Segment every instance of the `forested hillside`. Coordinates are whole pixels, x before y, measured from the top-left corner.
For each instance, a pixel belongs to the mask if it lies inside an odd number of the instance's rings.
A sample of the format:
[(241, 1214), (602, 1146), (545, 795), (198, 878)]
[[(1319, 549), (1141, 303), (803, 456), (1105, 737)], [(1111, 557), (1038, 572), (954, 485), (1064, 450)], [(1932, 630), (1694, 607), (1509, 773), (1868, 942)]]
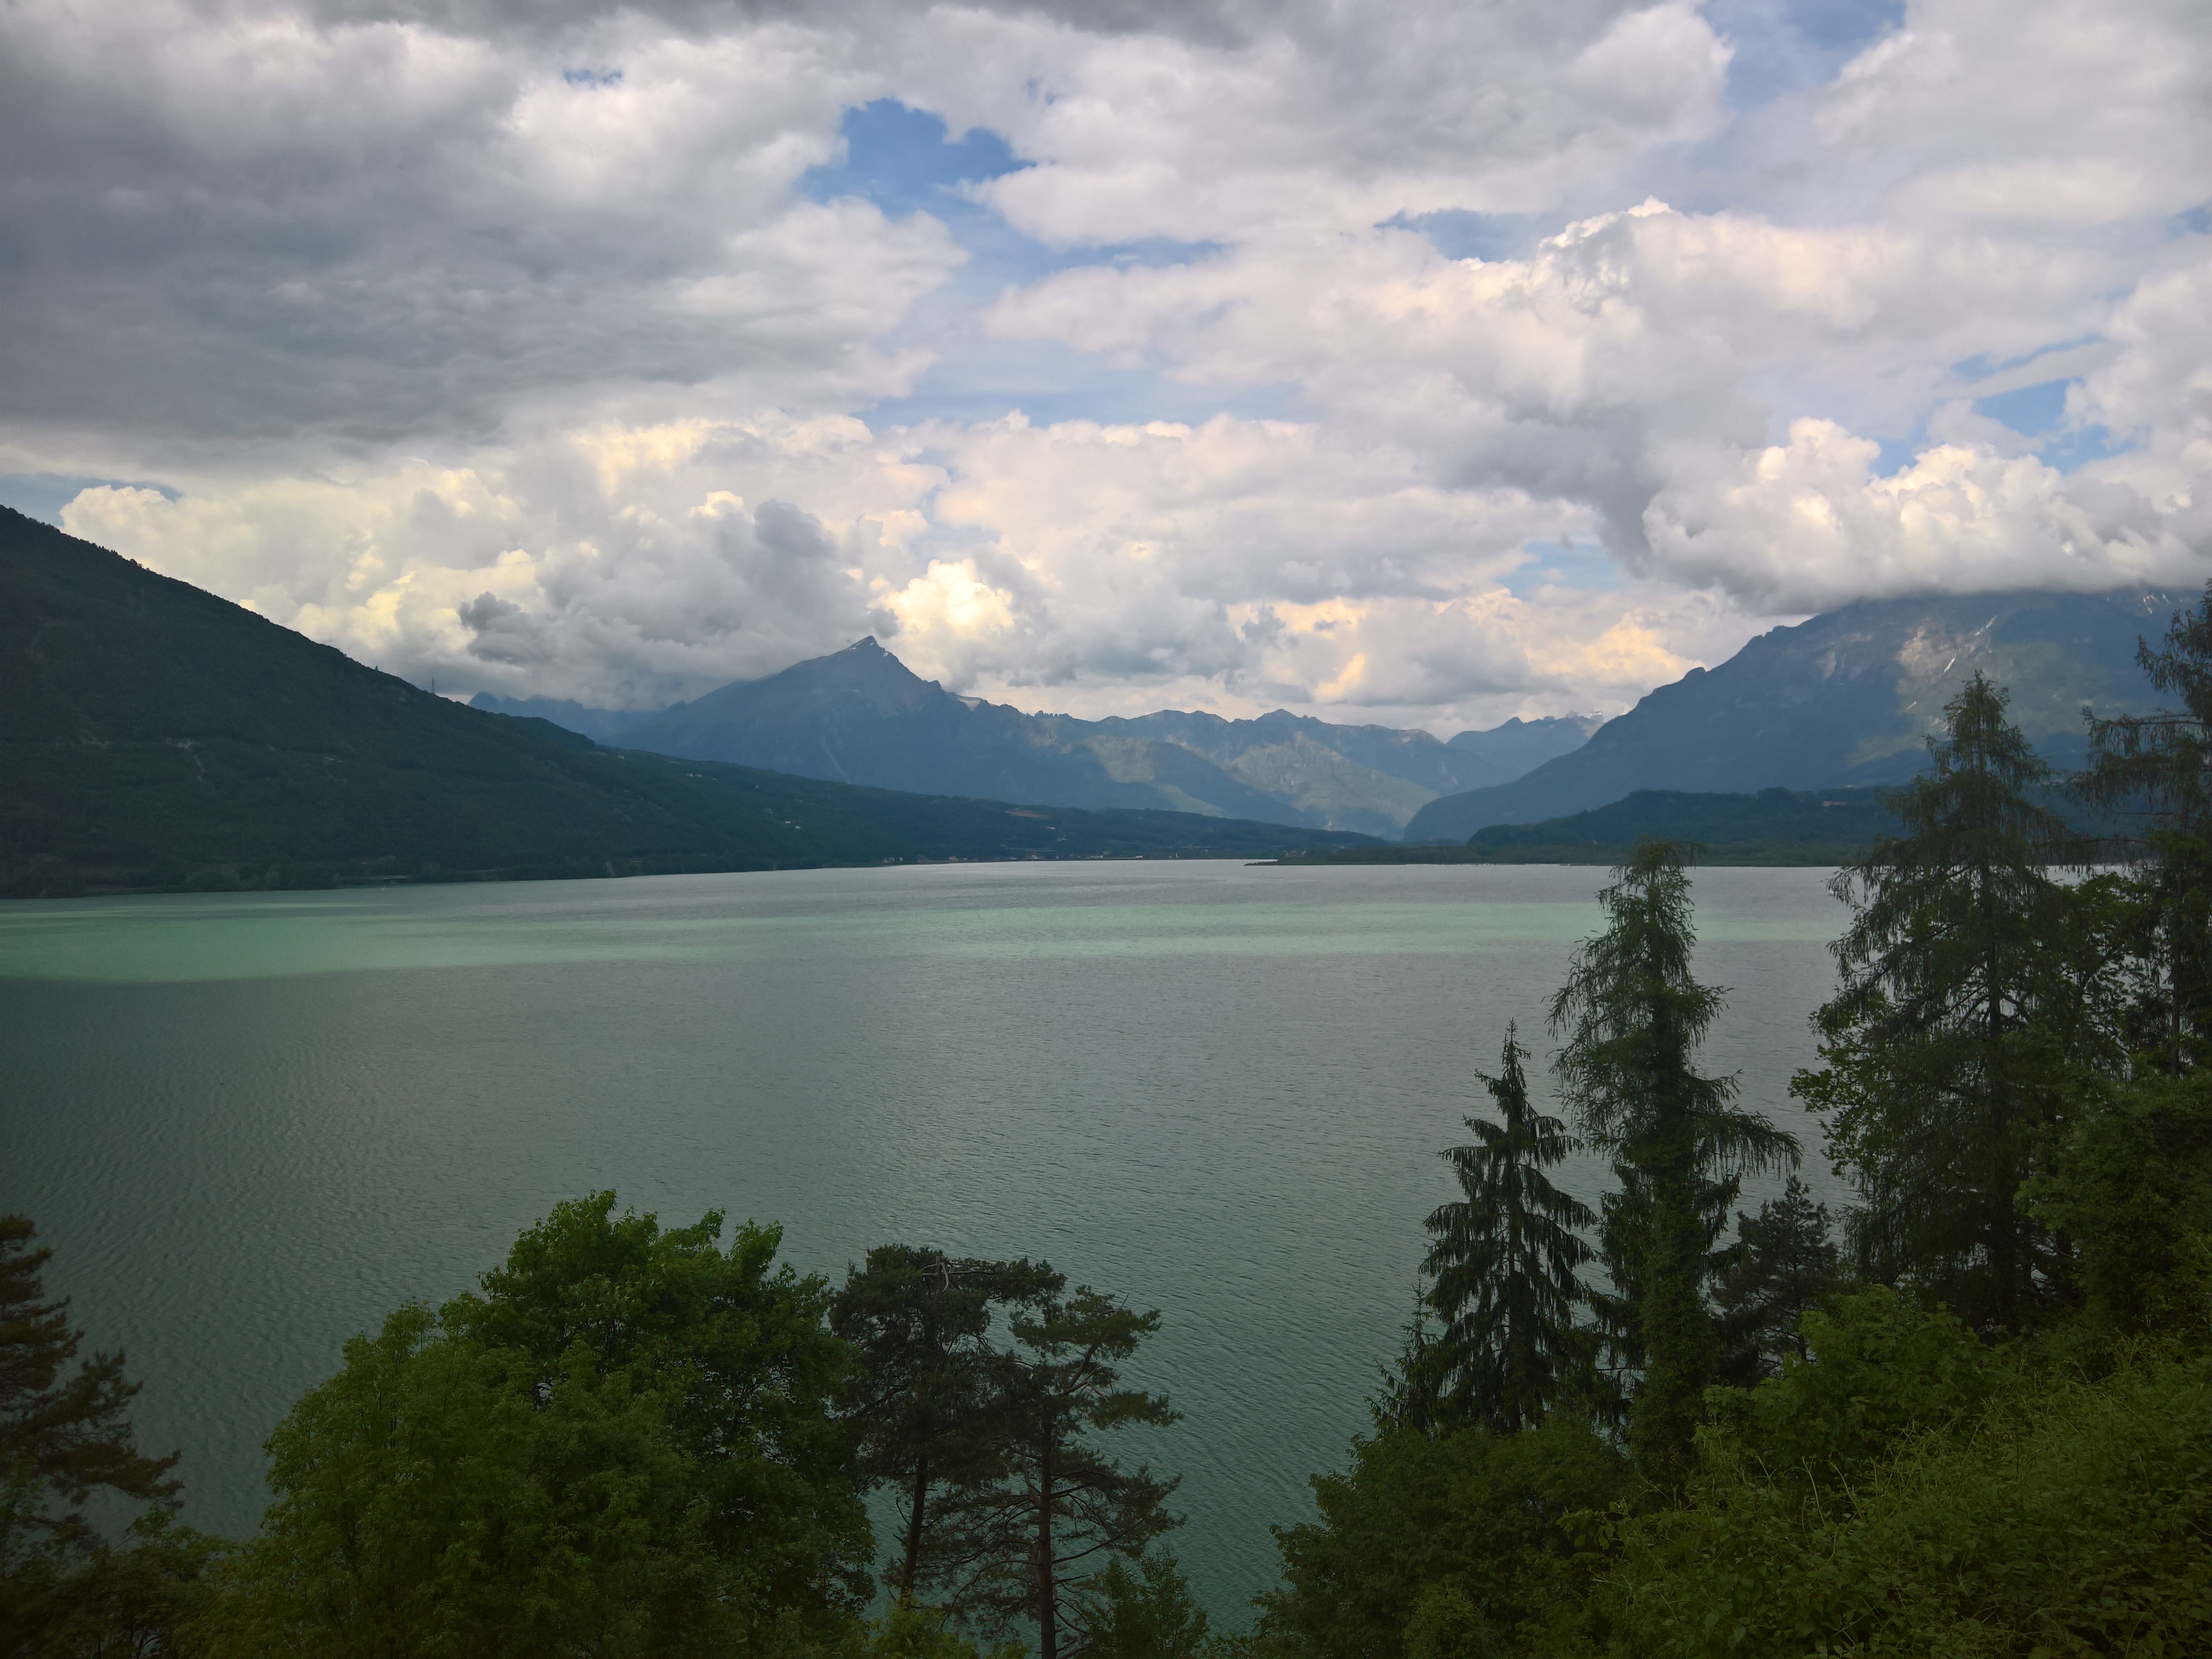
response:
[(1156, 812), (1011, 810), (1005, 803), (908, 795), (644, 754), (607, 751), (544, 721), (495, 716), (424, 692), (225, 601), (3, 508), (0, 514), (0, 896), (35, 896), (153, 889), (324, 886), (368, 881), (565, 877), (1015, 857), (1270, 855), (1289, 847), (1354, 844), (1360, 836)]

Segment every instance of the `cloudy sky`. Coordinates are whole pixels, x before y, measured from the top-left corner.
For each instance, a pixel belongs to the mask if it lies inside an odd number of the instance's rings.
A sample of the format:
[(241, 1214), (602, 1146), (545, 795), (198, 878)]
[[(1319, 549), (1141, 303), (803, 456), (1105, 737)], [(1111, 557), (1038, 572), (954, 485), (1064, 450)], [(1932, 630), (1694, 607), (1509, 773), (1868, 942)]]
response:
[(1094, 714), (1179, 706), (1456, 728), (1627, 702), (1764, 629), (1855, 598), (1923, 590), (2203, 581), (2212, 566), (2212, 41), (2202, 0), (1066, 0), (1057, 5), (749, 0), (14, 0), (0, 32), (0, 499), (440, 690), (651, 707), (875, 634), (921, 672), (998, 701)]

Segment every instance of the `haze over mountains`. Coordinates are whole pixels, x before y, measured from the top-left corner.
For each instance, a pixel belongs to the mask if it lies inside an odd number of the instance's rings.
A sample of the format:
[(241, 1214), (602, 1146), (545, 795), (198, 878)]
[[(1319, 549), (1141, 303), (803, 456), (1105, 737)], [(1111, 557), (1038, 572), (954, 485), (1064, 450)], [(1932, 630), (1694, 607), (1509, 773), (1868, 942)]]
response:
[(1918, 772), (1945, 703), (1977, 670), (2011, 691), (2011, 715), (2054, 765), (2077, 766), (2085, 752), (2083, 706), (2105, 714), (2155, 707), (2159, 698), (2135, 661), (2138, 640), (2161, 636), (2171, 616), (2194, 598), (2181, 591), (2124, 591), (2096, 595), (2013, 592), (1858, 603), (1754, 639), (1725, 663), (1654, 690), (1571, 754), (1554, 758), (1510, 783), (1440, 799), (1425, 806), (1407, 826), (1407, 841), (1460, 842), (1491, 825), (1532, 823), (1601, 806), (1640, 789), (1744, 793), (1777, 787), (1801, 790), (1899, 783)]
[(1519, 721), (1442, 741), (1425, 731), (1334, 724), (1279, 711), (1250, 720), (1176, 711), (1091, 721), (961, 697), (921, 678), (871, 638), (761, 679), (735, 683), (650, 716), (625, 715), (547, 701), (477, 697), (476, 708), (541, 716), (621, 747), (883, 787), (1065, 806), (1154, 808), (1395, 836), (1427, 801), (1504, 781), (1581, 744), (1599, 722), (1583, 716)]

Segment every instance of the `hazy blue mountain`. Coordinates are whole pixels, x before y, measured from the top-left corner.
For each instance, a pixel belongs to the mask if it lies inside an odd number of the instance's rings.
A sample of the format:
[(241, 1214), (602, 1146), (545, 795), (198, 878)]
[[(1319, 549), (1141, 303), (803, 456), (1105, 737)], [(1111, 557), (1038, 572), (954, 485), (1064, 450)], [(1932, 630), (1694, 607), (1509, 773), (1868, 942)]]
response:
[(1492, 766), (1499, 775), (1468, 787), (1488, 787), (1513, 781), (1546, 762), (1579, 749), (1605, 721), (1595, 715), (1572, 715), (1527, 721), (1516, 718), (1488, 730), (1462, 731), (1448, 741), (1450, 748), (1480, 757)]
[(660, 710), (623, 711), (593, 708), (571, 701), (536, 696), (519, 699), (505, 698), (486, 692), (471, 698), (469, 707), (515, 717), (541, 719), (600, 744), (613, 744), (631, 727), (650, 719)]
[(505, 718), (427, 693), (234, 605), (14, 512), (0, 508), (0, 895), (23, 898), (149, 889), (331, 886), (358, 882), (629, 874), (957, 859), (1273, 855), (1286, 848), (1349, 844), (1360, 837), (1281, 825), (1149, 811), (1090, 812), (902, 793), (638, 752), (599, 750), (588, 738), (532, 717)]
[(758, 680), (736, 683), (628, 727), (611, 740), (628, 747), (881, 787), (1082, 807), (1155, 807), (1391, 836), (1436, 796), (1504, 781), (1583, 740), (1591, 722), (1559, 719), (1462, 734), (1448, 744), (1426, 732), (1335, 725), (1279, 711), (1249, 720), (1177, 711), (1091, 721), (957, 696), (914, 674), (871, 638)]
[(1584, 745), (1506, 784), (1443, 797), (1424, 806), (1406, 828), (1408, 841), (1461, 842), (1487, 825), (1533, 823), (1603, 805), (1641, 789), (1747, 793), (1774, 787), (1804, 790), (1894, 783), (1912, 776), (1924, 759), (1924, 740), (1960, 684), (1978, 669), (2012, 690), (2012, 714), (2055, 765), (2078, 765), (2084, 752), (2081, 707), (2108, 713), (2152, 707), (2156, 696), (2133, 660), (2139, 636), (2161, 635), (2170, 616), (2194, 599), (2188, 592), (2129, 591), (2097, 595), (2016, 592), (1862, 602), (1760, 636), (1715, 670), (1693, 670), (1600, 728)]

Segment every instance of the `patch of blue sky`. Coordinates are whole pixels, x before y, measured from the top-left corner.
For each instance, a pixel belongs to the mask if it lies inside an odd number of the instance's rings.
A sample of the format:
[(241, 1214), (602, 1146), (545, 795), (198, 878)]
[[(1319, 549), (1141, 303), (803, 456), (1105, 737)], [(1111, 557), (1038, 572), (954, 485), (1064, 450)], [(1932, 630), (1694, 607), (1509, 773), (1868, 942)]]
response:
[(1537, 541), (1526, 545), (1527, 560), (1504, 578), (1502, 584), (1515, 597), (1528, 601), (1546, 587), (1583, 591), (1613, 591), (1620, 586), (1621, 572), (1611, 556), (1595, 540)]
[(1462, 210), (1445, 210), (1416, 216), (1401, 214), (1382, 222), (1380, 228), (1409, 229), (1424, 234), (1448, 259), (1472, 258), (1489, 262), (1522, 258), (1530, 252), (1540, 240), (1560, 228), (1558, 216), (1528, 214), (1488, 213)]
[(1729, 41), (1734, 51), (1728, 73), (1726, 102), (1737, 110), (1753, 109), (1788, 94), (1826, 83), (1843, 64), (1901, 24), (1905, 13), (1904, 0), (1709, 0), (1703, 11), (1709, 23)]
[(2036, 452), (2045, 462), (2063, 472), (2071, 472), (2094, 460), (2104, 459), (2124, 448), (2102, 424), (2069, 424), (2065, 408), (2067, 392), (2073, 381), (2058, 380), (2012, 390), (1974, 401), (1976, 412), (1999, 422), (2023, 437), (2035, 441)]
[(2212, 234), (2212, 203), (2199, 204), (2171, 216), (2168, 225), (2171, 234), (2176, 237), (2184, 235)]
[(1198, 421), (1215, 413), (1275, 414), (1285, 397), (1274, 390), (1224, 398), (1169, 380), (1156, 367), (1118, 368), (1056, 343), (1009, 342), (991, 337), (981, 326), (981, 313), (1006, 289), (1082, 265), (1169, 265), (1203, 259), (1220, 251), (1215, 244), (1160, 240), (1057, 248), (1022, 234), (975, 195), (974, 186), (1028, 167), (1000, 134), (979, 127), (953, 139), (941, 117), (888, 99), (846, 111), (842, 127), (847, 150), (842, 161), (810, 169), (799, 182), (801, 192), (819, 202), (860, 197), (895, 219), (924, 211), (945, 224), (969, 258), (965, 264), (917, 306), (912, 317), (883, 343), (890, 348), (921, 346), (938, 358), (912, 393), (878, 403), (866, 411), (872, 423), (909, 424), (933, 418), (964, 421), (998, 418), (1018, 408), (1039, 425), (1066, 419)]
[(101, 487), (151, 489), (173, 501), (181, 493), (160, 483), (52, 473), (0, 474), (0, 504), (58, 526), (61, 526), (63, 509), (85, 489)]

